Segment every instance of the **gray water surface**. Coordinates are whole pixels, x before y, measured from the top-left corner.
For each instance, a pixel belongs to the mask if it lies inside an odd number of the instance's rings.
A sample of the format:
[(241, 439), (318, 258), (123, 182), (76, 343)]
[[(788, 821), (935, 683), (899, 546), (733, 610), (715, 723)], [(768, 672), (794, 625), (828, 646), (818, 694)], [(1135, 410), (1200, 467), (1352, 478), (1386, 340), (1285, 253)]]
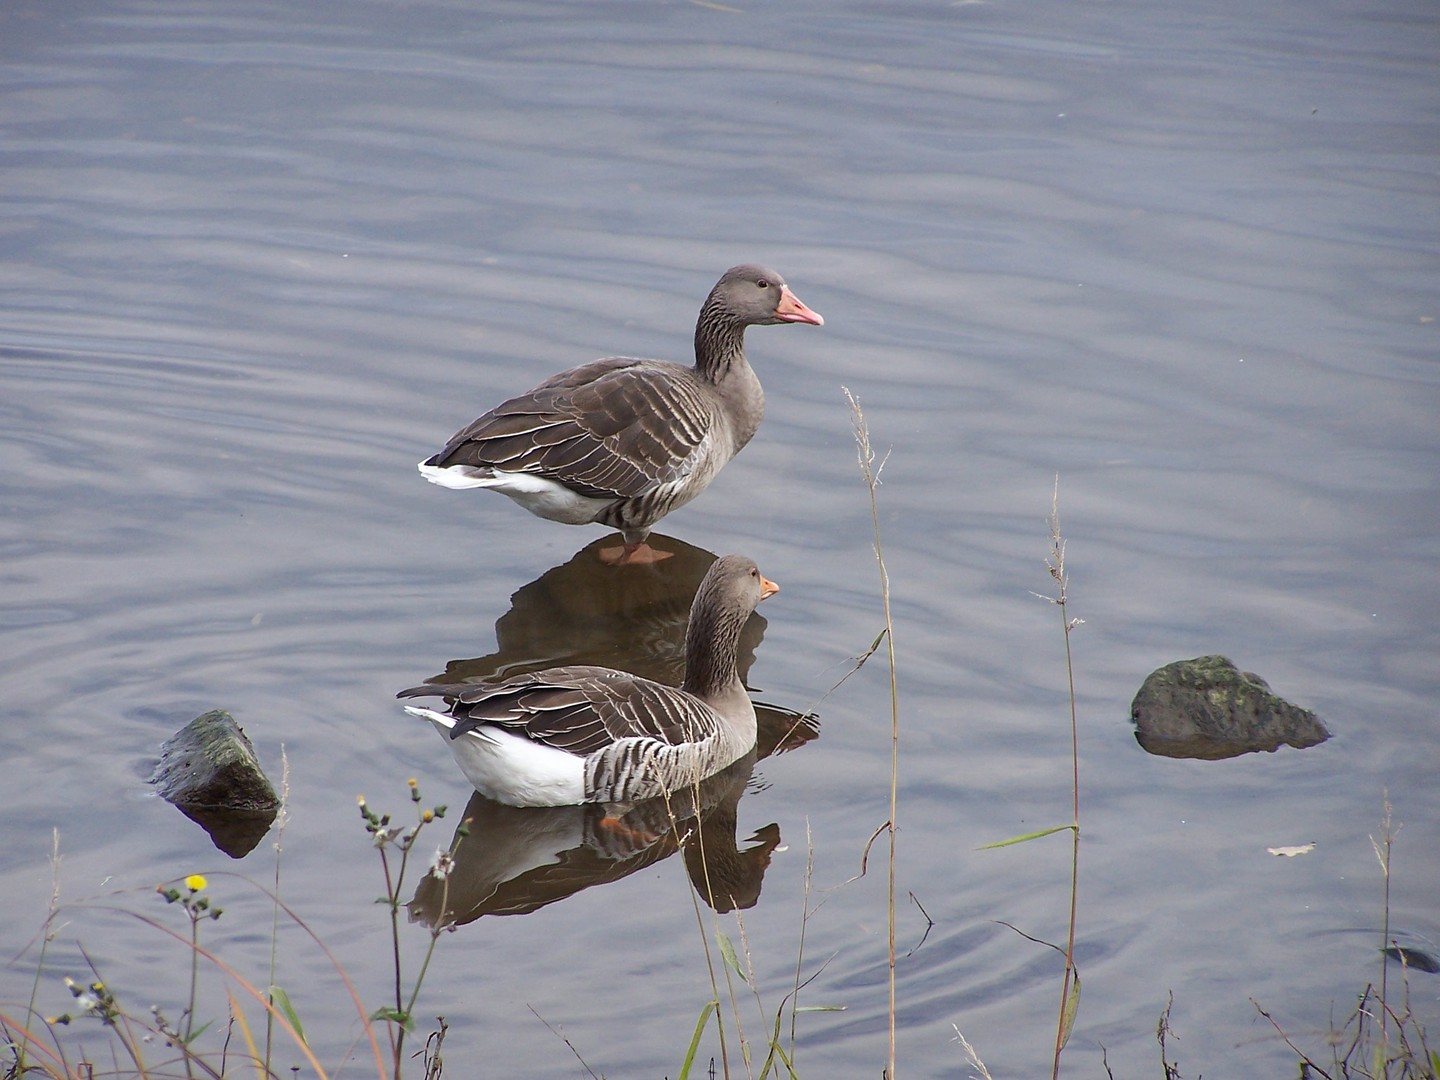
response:
[[(452, 813), (432, 840), (442, 844), (471, 793), (442, 743), (392, 698), (457, 661), (606, 653), (564, 635), (507, 634), (512, 598), (601, 536), (534, 519), (497, 497), (427, 486), (413, 467), (486, 407), (560, 369), (611, 352), (687, 360), (697, 304), (729, 264), (774, 264), (827, 325), (754, 328), (747, 343), (769, 401), (759, 436), (702, 496), (659, 527), (700, 554), (748, 553), (783, 590), (765, 606), (748, 681), (771, 707), (819, 716), (819, 737), (760, 763), (733, 809), (737, 841), (778, 829), (757, 903), (718, 924), (746, 947), (765, 1012), (740, 993), (743, 1031), (756, 1039), (793, 983), (803, 922), (804, 1003), (845, 1007), (799, 1017), (796, 1067), (804, 1077), (877, 1076), (885, 1060), (886, 924), (881, 848), (857, 881), (866, 842), (889, 816), (890, 696), (882, 655), (829, 693), (883, 627), (872, 527), (842, 385), (859, 396), (883, 466), (878, 515), (892, 592), (901, 712), (898, 894), (900, 1076), (965, 1076), (956, 1024), (999, 1078), (1043, 1075), (1051, 1053), (1061, 963), (1005, 926), (1060, 943), (1069, 902), (1065, 836), (983, 853), (980, 844), (1070, 820), (1069, 718), (1062, 620), (1045, 566), (1056, 477), (1073, 616), (1083, 825), (1077, 953), (1085, 988), (1066, 1073), (1158, 1076), (1153, 1030), (1170, 992), (1184, 1076), (1293, 1075), (1293, 1059), (1248, 999), (1261, 1003), (1312, 1051), (1378, 972), (1383, 888), (1372, 846), (1387, 793), (1399, 823), (1389, 924), (1403, 945), (1440, 949), (1437, 757), (1440, 227), (1440, 22), (1427, 4), (894, 3), (265, 4), (19, 1), (0, 12), (0, 761), (6, 1012), (28, 1000), (58, 828), (63, 899), (101, 898), (166, 920), (153, 883), (200, 870), (226, 912), (206, 940), (263, 986), (272, 907), (251, 882), (274, 882), (271, 842), (234, 864), (144, 784), (162, 739), (212, 706), (232, 710), (278, 781), (282, 748), (290, 770), (280, 889), (377, 1007), (389, 972), (379, 870), (353, 802), (406, 812), (406, 778)], [(448, 1019), (447, 1076), (585, 1076), (555, 1028), (606, 1077), (674, 1077), (711, 988), (689, 873), (676, 856), (523, 914), (479, 917), (440, 939), (419, 1012)], [(1146, 756), (1127, 722), (1131, 695), (1155, 666), (1221, 652), (1327, 722), (1336, 737), (1316, 748), (1211, 762)], [(60, 976), (86, 977), (81, 944), (132, 1009), (183, 1009), (187, 952), (125, 915), (94, 906), (69, 912), (39, 991), (43, 1014), (70, 1006)], [(367, 1072), (356, 1016), (323, 955), (286, 924), (280, 972), (325, 1063)], [(664, 619), (615, 622), (614, 660), (674, 656), (677, 608)], [(1412, 974), (1411, 1005), (1434, 1028), (1440, 1012), (1436, 977)], [(202, 1018), (224, 1014), (218, 977), (202, 986)], [(61, 1036), (105, 1061), (94, 1025)], [(406, 925), (407, 959), (418, 960), (425, 928)], [(1277, 858), (1266, 847), (1315, 843), (1307, 856)]]

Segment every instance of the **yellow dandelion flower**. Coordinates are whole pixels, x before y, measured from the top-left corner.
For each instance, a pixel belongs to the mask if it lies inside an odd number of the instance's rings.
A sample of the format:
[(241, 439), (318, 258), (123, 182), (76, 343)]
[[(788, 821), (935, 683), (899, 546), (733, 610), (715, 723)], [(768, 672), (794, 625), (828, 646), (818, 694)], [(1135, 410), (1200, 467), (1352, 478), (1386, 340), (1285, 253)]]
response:
[(184, 881), (185, 886), (193, 893), (199, 892), (205, 889), (208, 883), (206, 878), (202, 875), (198, 874), (193, 874), (186, 877)]

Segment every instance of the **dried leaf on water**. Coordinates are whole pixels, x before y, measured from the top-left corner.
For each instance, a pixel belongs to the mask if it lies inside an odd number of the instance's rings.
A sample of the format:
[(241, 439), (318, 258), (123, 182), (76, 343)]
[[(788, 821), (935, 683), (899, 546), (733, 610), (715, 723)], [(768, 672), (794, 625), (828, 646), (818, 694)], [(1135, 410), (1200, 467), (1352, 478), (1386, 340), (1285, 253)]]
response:
[(1276, 856), (1293, 857), (1309, 853), (1317, 846), (1313, 842), (1301, 845), (1268, 847), (1266, 852)]

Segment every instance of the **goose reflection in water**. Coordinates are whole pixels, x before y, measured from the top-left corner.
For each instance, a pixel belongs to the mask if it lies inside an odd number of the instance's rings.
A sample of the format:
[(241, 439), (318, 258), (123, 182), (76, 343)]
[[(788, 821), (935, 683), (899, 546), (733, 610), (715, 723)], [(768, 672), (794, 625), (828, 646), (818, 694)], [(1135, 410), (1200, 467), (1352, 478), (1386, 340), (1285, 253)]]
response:
[[(597, 566), (599, 549), (614, 543), (613, 536), (598, 539), (512, 594), (511, 609), (494, 624), (498, 651), (480, 658), (450, 660), (444, 672), (426, 680), (433, 684), (494, 680), (561, 665), (592, 665), (610, 667), (676, 686), (683, 676), (685, 631), (694, 594), (717, 555), (673, 538), (652, 533), (651, 545), (672, 555), (661, 563), (616, 568)], [(752, 662), (767, 621), (758, 614), (752, 616), (741, 635), (738, 666), (742, 679)]]
[[(465, 810), (470, 833), (459, 841), (449, 878), (424, 877), (410, 905), (411, 918), (432, 925), (462, 925), (486, 914), (518, 914), (532, 911), (593, 885), (617, 880), (681, 850), (689, 876), (702, 899), (718, 912), (750, 907), (758, 900), (764, 872), (780, 839), (778, 825), (766, 825), (741, 847), (737, 840), (737, 808), (758, 759), (807, 744), (819, 734), (815, 717), (756, 702), (757, 744), (752, 752), (695, 787), (635, 805), (623, 816), (623, 830), (601, 825), (606, 809), (599, 805), (529, 808), (505, 806), (475, 792)], [(513, 594), (511, 609), (496, 622), (497, 651), (487, 656), (454, 660), (428, 682), (440, 684), (494, 679), (566, 664), (598, 664), (674, 685), (682, 681), (685, 626), (694, 592), (716, 556), (666, 536), (651, 541), (674, 555), (661, 563), (617, 569), (600, 565), (593, 552), (609, 540), (598, 540)], [(742, 632), (737, 667), (743, 680), (763, 635), (766, 620), (756, 614)]]

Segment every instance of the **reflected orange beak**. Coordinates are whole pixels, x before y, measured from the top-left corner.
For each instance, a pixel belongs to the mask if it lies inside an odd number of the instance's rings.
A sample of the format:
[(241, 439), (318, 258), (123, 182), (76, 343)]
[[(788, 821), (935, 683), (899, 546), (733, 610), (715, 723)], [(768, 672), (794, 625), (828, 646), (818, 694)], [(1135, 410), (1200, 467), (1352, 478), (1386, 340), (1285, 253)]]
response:
[(820, 326), (824, 326), (824, 319), (820, 314), (809, 308), (790, 291), (788, 287), (782, 287), (781, 300), (775, 311), (775, 318), (783, 322), (798, 323), (805, 323)]
[(761, 602), (781, 590), (780, 586), (762, 575), (761, 576)]

